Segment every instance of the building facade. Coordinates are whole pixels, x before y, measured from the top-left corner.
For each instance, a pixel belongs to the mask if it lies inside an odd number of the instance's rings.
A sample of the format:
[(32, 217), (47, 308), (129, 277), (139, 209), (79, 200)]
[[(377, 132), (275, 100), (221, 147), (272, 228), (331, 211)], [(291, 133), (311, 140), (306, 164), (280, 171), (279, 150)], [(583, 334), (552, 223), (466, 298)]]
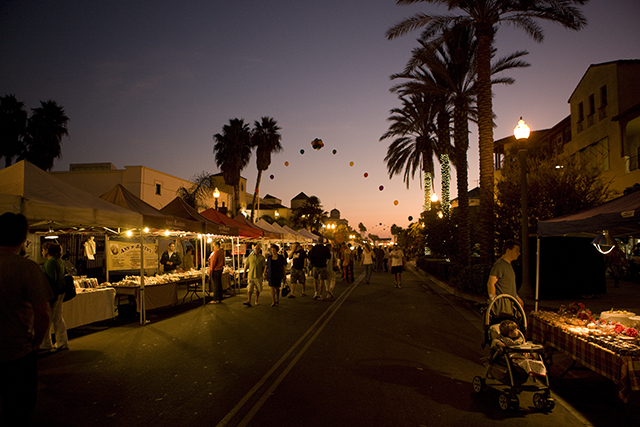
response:
[(604, 63), (591, 65), (585, 73), (569, 98), (570, 114), (550, 129), (532, 131), (528, 141), (517, 141), (513, 135), (495, 141), (494, 156), (497, 180), (500, 176), (500, 170), (506, 161), (516, 161), (515, 154), (520, 147), (527, 147), (531, 155), (538, 149), (561, 156), (578, 156), (587, 164), (600, 170), (602, 178), (611, 181), (611, 188), (619, 194), (640, 181), (640, 83), (640, 60), (620, 60)]

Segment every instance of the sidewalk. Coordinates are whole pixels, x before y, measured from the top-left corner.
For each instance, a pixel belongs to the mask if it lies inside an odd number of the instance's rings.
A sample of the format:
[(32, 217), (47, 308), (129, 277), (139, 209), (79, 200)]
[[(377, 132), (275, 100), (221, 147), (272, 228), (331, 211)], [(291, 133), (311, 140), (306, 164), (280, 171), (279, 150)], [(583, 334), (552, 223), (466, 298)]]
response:
[[(539, 300), (539, 310), (553, 311), (557, 311), (561, 305), (566, 305), (576, 302), (583, 303), (594, 315), (598, 315), (603, 311), (612, 310), (626, 310), (640, 315), (640, 282), (629, 280), (621, 280), (618, 288), (615, 287), (612, 279), (607, 278), (606, 290), (607, 294), (597, 294), (588, 299), (580, 298), (557, 300)], [(464, 293), (457, 290), (452, 287), (447, 283), (440, 280), (418, 268), (412, 260), (406, 264), (410, 270), (416, 274), (439, 285), (443, 289), (455, 296), (464, 299), (473, 303), (485, 303), (487, 299), (480, 296)], [(532, 311), (535, 306), (535, 302), (534, 289), (527, 290), (521, 290), (520, 295), (524, 302), (526, 311)]]

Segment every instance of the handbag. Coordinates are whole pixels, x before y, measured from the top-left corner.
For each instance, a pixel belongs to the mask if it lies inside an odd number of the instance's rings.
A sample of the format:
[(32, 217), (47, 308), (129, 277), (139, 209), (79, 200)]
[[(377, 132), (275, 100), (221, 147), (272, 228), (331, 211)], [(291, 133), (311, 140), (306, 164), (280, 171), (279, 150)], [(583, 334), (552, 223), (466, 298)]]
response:
[(286, 286), (282, 287), (281, 294), (282, 292), (282, 297), (286, 297), (291, 291), (289, 285), (284, 285)]
[(76, 288), (74, 283), (73, 276), (67, 274), (63, 277), (64, 285), (64, 295), (63, 302), (69, 301), (69, 300), (73, 299), (76, 295)]

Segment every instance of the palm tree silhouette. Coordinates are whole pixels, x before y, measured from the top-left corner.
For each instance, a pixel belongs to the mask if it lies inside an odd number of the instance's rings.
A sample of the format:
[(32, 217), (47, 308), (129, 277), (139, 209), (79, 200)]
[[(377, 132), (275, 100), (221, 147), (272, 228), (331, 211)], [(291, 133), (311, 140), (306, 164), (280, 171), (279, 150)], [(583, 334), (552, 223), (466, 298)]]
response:
[(280, 128), (272, 117), (261, 117), (261, 122), (255, 121), (253, 130), (251, 136), (251, 142), (252, 146), (256, 147), (256, 163), (258, 171), (256, 186), (254, 191), (252, 208), (251, 213), (251, 221), (253, 222), (257, 204), (262, 175), (263, 171), (267, 170), (271, 162), (271, 155), (282, 151)]
[(450, 11), (456, 11), (458, 14), (442, 15), (420, 12), (395, 24), (386, 33), (387, 39), (393, 39), (419, 28), (424, 28), (422, 37), (428, 39), (443, 33), (446, 29), (455, 24), (473, 27), (477, 41), (477, 54), (476, 58), (478, 126), (480, 159), (480, 208), (481, 258), (484, 263), (491, 263), (494, 258), (494, 229), (493, 218), (494, 204), (493, 117), (491, 83), (491, 61), (495, 36), (499, 25), (503, 23), (522, 29), (538, 42), (543, 41), (543, 32), (536, 20), (540, 19), (559, 23), (569, 29), (578, 30), (586, 26), (586, 20), (577, 6), (586, 4), (589, 0), (466, 0), (396, 0), (396, 4), (407, 4), (424, 3), (444, 5)]
[(419, 171), (423, 176), (424, 196), (424, 210), (430, 210), (431, 181), (434, 171), (433, 155), (438, 152), (434, 121), (437, 111), (436, 106), (432, 99), (422, 93), (415, 93), (408, 96), (400, 96), (403, 108), (395, 108), (390, 111), (391, 115), (387, 120), (392, 122), (388, 130), (380, 137), (380, 141), (389, 138), (396, 137), (389, 146), (385, 158), (388, 173), (390, 178), (404, 172), (403, 180), (409, 189), (409, 182), (415, 177), (415, 173)]
[(27, 118), (27, 113), (23, 102), (19, 102), (13, 94), (0, 97), (0, 157), (4, 158), (6, 167), (11, 165), (14, 158), (20, 154), (23, 143), (23, 138), (26, 132)]
[(41, 101), (41, 107), (32, 109), (32, 114), (27, 123), (27, 134), (25, 135), (23, 151), (18, 158), (20, 160), (25, 159), (42, 169), (48, 171), (53, 167), (54, 160), (61, 157), (61, 145), (62, 137), (68, 134), (67, 124), (70, 119), (65, 115), (64, 108), (51, 99), (47, 101)]
[(216, 164), (220, 169), (226, 184), (233, 186), (234, 192), (234, 199), (233, 216), (237, 215), (239, 211), (239, 187), (241, 172), (249, 163), (251, 155), (251, 133), (248, 125), (244, 123), (244, 119), (229, 119), (229, 124), (223, 126), (223, 130), (222, 134), (218, 133), (213, 136), (215, 142), (213, 150)]

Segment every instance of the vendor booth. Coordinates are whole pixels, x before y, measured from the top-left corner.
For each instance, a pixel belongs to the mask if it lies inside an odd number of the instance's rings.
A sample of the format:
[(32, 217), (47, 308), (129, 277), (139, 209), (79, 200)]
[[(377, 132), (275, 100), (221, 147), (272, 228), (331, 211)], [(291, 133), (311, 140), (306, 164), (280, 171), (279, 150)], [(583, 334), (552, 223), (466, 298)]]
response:
[[(631, 391), (640, 391), (640, 342), (638, 338), (640, 319), (634, 312), (640, 312), (640, 307), (616, 307), (601, 313), (592, 313), (583, 304), (573, 304), (568, 307), (562, 307), (557, 313), (537, 310), (538, 302), (539, 280), (536, 284), (536, 309), (531, 315), (532, 338), (549, 348), (564, 353), (585, 367), (610, 379), (618, 386), (620, 400), (628, 402)], [(612, 248), (616, 243), (608, 237), (630, 238), (640, 236), (640, 191), (618, 198), (599, 206), (576, 213), (538, 222), (538, 257), (541, 256), (540, 241), (548, 238), (561, 239), (565, 237), (594, 239), (596, 244), (601, 239), (597, 236), (606, 236), (609, 240), (603, 238), (603, 245)], [(600, 260), (604, 257), (592, 245), (591, 250)], [(576, 262), (590, 262), (584, 258)]]
[[(21, 161), (0, 171), (0, 212), (11, 212), (24, 214), (30, 224), (30, 244), (27, 250), (27, 255), (36, 261), (40, 259), (40, 237), (74, 236), (117, 235), (121, 229), (138, 228), (142, 226), (142, 215), (109, 203), (79, 189), (56, 178), (27, 161)], [(64, 303), (63, 311), (68, 329), (96, 321), (113, 318), (115, 308), (114, 303), (115, 289), (107, 287), (98, 288), (97, 282), (95, 288), (89, 289), (80, 288), (77, 284), (77, 296), (70, 301)], [(86, 241), (94, 241), (89, 236)]]

